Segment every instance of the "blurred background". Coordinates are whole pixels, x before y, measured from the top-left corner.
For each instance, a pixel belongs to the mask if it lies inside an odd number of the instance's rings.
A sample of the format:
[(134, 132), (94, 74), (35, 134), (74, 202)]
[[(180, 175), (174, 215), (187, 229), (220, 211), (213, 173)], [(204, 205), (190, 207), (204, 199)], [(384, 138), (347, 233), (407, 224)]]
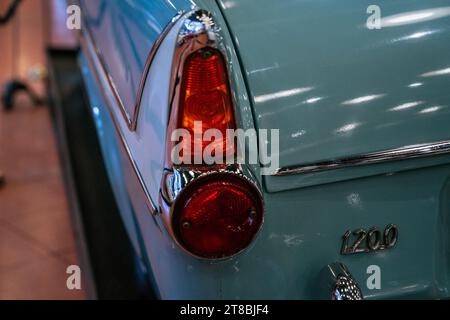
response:
[[(82, 290), (69, 290), (66, 284), (69, 274), (65, 273), (69, 265), (81, 265), (79, 251), (76, 246), (78, 234), (70, 214), (69, 205), (66, 194), (61, 164), (47, 91), (48, 71), (48, 50), (72, 50), (77, 48), (76, 34), (66, 28), (66, 0), (23, 0), (18, 3), (16, 12), (7, 20), (0, 23), (0, 84), (3, 93), (11, 90), (11, 86), (21, 89), (20, 85), (26, 85), (31, 93), (22, 90), (14, 96), (14, 108), (6, 106), (3, 98), (0, 110), (0, 299), (89, 299), (83, 280)], [(13, 0), (0, 0), (0, 17), (4, 18)]]

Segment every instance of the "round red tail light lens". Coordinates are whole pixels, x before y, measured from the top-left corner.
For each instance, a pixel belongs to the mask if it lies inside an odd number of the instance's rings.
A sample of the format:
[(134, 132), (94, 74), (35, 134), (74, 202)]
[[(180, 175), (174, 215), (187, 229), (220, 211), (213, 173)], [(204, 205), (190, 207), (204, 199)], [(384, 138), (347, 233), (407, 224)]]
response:
[(219, 174), (202, 178), (187, 187), (178, 199), (174, 209), (173, 228), (178, 241), (187, 251), (199, 257), (211, 259), (218, 259), (233, 256), (247, 247), (255, 237), (261, 227), (263, 220), (263, 207), (261, 197), (256, 188), (245, 179), (229, 174)]

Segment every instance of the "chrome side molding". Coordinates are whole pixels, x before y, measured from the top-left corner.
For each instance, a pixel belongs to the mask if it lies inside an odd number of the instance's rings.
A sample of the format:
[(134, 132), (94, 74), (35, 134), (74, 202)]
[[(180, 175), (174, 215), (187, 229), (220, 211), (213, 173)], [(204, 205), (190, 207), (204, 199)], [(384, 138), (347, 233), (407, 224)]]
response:
[(147, 78), (149, 73), (154, 59), (163, 41), (171, 30), (183, 15), (183, 13), (179, 13), (174, 17), (173, 17), (171, 22), (167, 25), (159, 36), (154, 43), (150, 52), (146, 60), (143, 73), (139, 84), (134, 113), (132, 120), (129, 126), (131, 131), (135, 131), (137, 128), (137, 124), (141, 106), (144, 91)]
[(339, 262), (335, 262), (326, 266), (320, 273), (320, 299), (325, 300), (345, 301), (350, 300), (362, 300), (363, 296), (361, 291), (355, 279), (354, 279), (345, 265)]
[(140, 185), (145, 196), (145, 201), (150, 213), (155, 216), (159, 211), (152, 198), (147, 188), (142, 175), (130, 149), (120, 126), (117, 118), (114, 113), (115, 106), (110, 104), (118, 101), (111, 101), (103, 90), (113, 90), (109, 85), (108, 76), (102, 66), (99, 57), (96, 53), (95, 48), (89, 33), (84, 33), (80, 39), (81, 47), (86, 58), (87, 62), (90, 66), (98, 85), (103, 89), (102, 94), (108, 111), (112, 120), (112, 122), (119, 138), (120, 147), (124, 149), (126, 157), (127, 158)]
[(273, 176), (286, 176), (318, 172), (339, 169), (349, 167), (376, 164), (388, 162), (412, 159), (445, 154), (450, 153), (450, 140), (443, 141), (426, 144), (421, 144), (408, 146), (376, 152), (350, 157), (332, 160), (310, 164), (286, 167), (282, 168), (276, 170)]

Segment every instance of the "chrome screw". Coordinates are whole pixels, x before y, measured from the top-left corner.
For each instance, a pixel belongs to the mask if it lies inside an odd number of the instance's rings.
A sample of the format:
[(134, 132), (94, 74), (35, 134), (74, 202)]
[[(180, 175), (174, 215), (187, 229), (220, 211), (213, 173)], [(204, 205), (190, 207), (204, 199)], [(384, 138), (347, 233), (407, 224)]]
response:
[(183, 221), (182, 227), (185, 229), (190, 229), (191, 227), (191, 223), (187, 221), (185, 221), (184, 223)]
[(252, 219), (256, 219), (257, 217), (257, 212), (255, 208), (251, 208), (249, 212), (249, 217)]
[(206, 51), (204, 51), (202, 55), (203, 57), (203, 58), (207, 59), (211, 57), (212, 56), (212, 52), (208, 50)]

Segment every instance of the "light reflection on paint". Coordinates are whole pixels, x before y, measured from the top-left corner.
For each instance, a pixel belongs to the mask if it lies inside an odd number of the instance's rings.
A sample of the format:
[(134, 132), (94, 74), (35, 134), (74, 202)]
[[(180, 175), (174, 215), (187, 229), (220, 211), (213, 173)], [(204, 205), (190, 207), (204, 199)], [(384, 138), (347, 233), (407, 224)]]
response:
[(230, 9), (236, 6), (238, 4), (234, 1), (227, 1), (223, 3), (224, 8), (226, 9)]
[(170, 1), (172, 0), (167, 0), (170, 5), (176, 10), (177, 9), (175, 5)]
[(426, 114), (436, 112), (443, 109), (445, 107), (441, 106), (435, 106), (428, 108), (424, 109), (419, 112), (421, 114)]
[(297, 132), (296, 132), (291, 135), (291, 137), (295, 139), (296, 138), (298, 138), (306, 134), (307, 133), (306, 130), (301, 130)]
[(249, 75), (254, 75), (252, 74), (260, 73), (272, 70), (279, 68), (278, 62), (277, 64), (276, 62), (273, 66), (262, 68), (256, 69), (248, 72)]
[(308, 104), (313, 104), (318, 102), (324, 99), (321, 97), (315, 97), (313, 98), (308, 99), (304, 102)]
[(415, 88), (423, 86), (423, 83), (419, 82), (415, 83), (413, 83), (407, 86), (410, 88)]
[(302, 94), (310, 91), (314, 89), (314, 87), (305, 87), (303, 88), (298, 88), (282, 91), (277, 92), (275, 93), (258, 96), (255, 97), (255, 102), (260, 103), (261, 103), (282, 98), (285, 98), (293, 96)]
[(400, 111), (408, 109), (413, 108), (424, 103), (423, 101), (416, 101), (414, 102), (410, 102), (399, 105), (393, 108), (389, 109), (389, 111)]
[(417, 32), (410, 35), (393, 40), (392, 42), (402, 41), (416, 39), (422, 38), (429, 35), (433, 34), (437, 32), (436, 30), (432, 30), (434, 31), (429, 31)]
[(431, 77), (445, 75), (450, 74), (450, 67), (442, 69), (441, 69), (425, 73), (420, 76), (422, 77)]
[(362, 124), (358, 123), (350, 123), (336, 130), (337, 135), (338, 134), (341, 134), (348, 133), (356, 129), (357, 128)]
[(445, 17), (450, 15), (450, 7), (440, 7), (438, 8), (428, 9), (426, 10), (412, 11), (385, 17), (381, 19), (381, 27), (393, 27), (412, 24), (433, 20)]
[(378, 94), (376, 95), (369, 95), (356, 98), (343, 102), (341, 103), (344, 105), (353, 105), (365, 103), (381, 98), (385, 96), (384, 94)]

